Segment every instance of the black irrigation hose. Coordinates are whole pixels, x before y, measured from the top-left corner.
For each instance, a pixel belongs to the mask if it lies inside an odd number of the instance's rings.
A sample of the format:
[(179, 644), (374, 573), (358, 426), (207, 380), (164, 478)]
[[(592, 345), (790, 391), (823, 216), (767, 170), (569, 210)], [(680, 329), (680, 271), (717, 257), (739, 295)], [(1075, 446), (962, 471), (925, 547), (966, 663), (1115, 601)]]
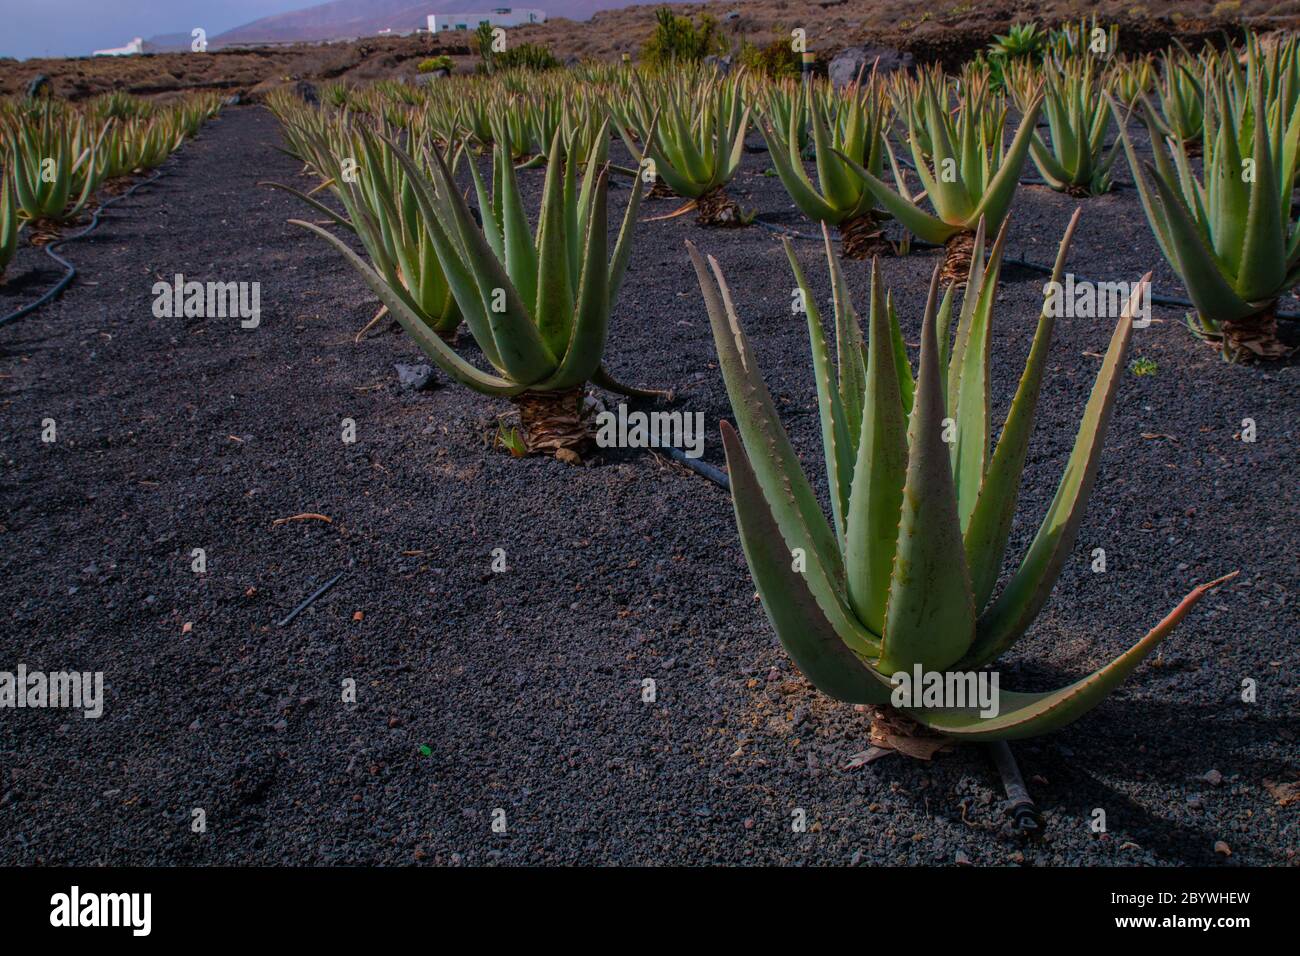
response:
[(1013, 829), (1024, 838), (1036, 839), (1042, 836), (1044, 823), (1042, 816), (1028, 792), (1014, 757), (1006, 741), (994, 741), (987, 744), (990, 754), (1002, 780), (1008, 803), (1006, 811), (1011, 820)]
[(0, 318), (1, 328), (32, 313), (48, 302), (60, 295), (77, 275), (76, 267), (69, 261), (54, 251), (56, 247), (82, 238), (92, 232), (99, 223), (101, 213), (107, 208), (117, 202), (130, 196), (140, 187), (154, 182), (163, 175), (164, 170), (160, 169), (154, 175), (133, 185), (127, 191), (100, 204), (93, 213), (90, 223), (79, 232), (52, 241), (43, 247), (44, 252), (66, 270), (59, 282), (34, 302)]
[(329, 579), (295, 607), (289, 614), (277, 623), (277, 627), (284, 627), (291, 623), (298, 615), (310, 606), (344, 576), (347, 571), (340, 571)]
[(699, 459), (690, 458), (680, 449), (673, 447), (665, 447), (658, 449), (669, 457), (693, 471), (718, 485), (729, 492), (730, 488), (729, 478), (723, 471), (712, 465)]
[[(767, 222), (759, 218), (754, 218), (755, 223), (773, 232), (803, 240), (823, 242), (823, 237), (799, 232), (790, 228)], [(1054, 272), (1052, 267), (1021, 258), (1004, 257), (1002, 261), (1007, 264), (1027, 268), (1049, 276)], [(1195, 309), (1194, 303), (1186, 300), (1152, 292), (1150, 297), (1153, 303), (1180, 308)], [(911, 243), (913, 247), (927, 249), (939, 249), (945, 247), (912, 237)], [(1300, 314), (1283, 313), (1277, 312), (1274, 317), (1279, 320), (1300, 321)], [(1099, 286), (1099, 281), (1074, 273), (1076, 280)], [(831, 239), (834, 243), (841, 241), (838, 235), (832, 234)]]

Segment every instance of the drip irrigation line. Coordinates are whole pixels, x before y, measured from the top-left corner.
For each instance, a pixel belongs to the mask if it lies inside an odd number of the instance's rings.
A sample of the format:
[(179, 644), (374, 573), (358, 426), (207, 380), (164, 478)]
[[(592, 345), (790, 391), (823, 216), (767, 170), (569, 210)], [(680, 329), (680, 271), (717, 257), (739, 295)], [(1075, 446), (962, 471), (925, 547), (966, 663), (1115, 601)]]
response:
[(277, 627), (283, 627), (288, 625), (303, 611), (328, 591), (346, 572), (341, 570), (318, 588), (298, 605), (285, 617), (277, 623)]
[(701, 460), (689, 457), (680, 449), (673, 447), (664, 447), (659, 450), (684, 466), (718, 485), (729, 492), (730, 486), (728, 475), (715, 466)]
[(130, 196), (139, 188), (154, 182), (163, 175), (164, 170), (159, 169), (154, 175), (133, 185), (125, 192), (102, 203), (95, 209), (90, 222), (85, 228), (71, 235), (62, 237), (52, 241), (43, 247), (43, 251), (66, 271), (55, 285), (35, 301), (11, 313), (0, 318), (1, 328), (32, 313), (61, 294), (77, 275), (77, 269), (71, 262), (54, 251), (56, 247), (81, 239), (95, 230), (99, 223), (101, 213), (110, 206)]
[[(755, 223), (772, 232), (807, 241), (824, 242), (823, 237), (805, 233), (756, 218)], [(1027, 268), (1045, 275), (1051, 275), (1054, 268), (1027, 259), (1004, 256), (1002, 261), (1006, 264)], [(1151, 301), (1157, 304), (1180, 308), (1195, 309), (1194, 304), (1187, 300), (1151, 292)], [(932, 243), (913, 237), (911, 241), (911, 247), (925, 249), (943, 249), (942, 245)], [(1278, 312), (1273, 315), (1277, 320), (1300, 321), (1300, 314)], [(1099, 286), (1102, 282), (1077, 273), (1073, 273), (1077, 281)], [(838, 235), (832, 233), (831, 242), (842, 242)]]
[(1043, 834), (1044, 821), (1026, 787), (1015, 759), (1006, 741), (995, 741), (986, 745), (1002, 780), (1008, 801), (1007, 812), (1012, 822), (1012, 826), (1019, 835), (1034, 840)]

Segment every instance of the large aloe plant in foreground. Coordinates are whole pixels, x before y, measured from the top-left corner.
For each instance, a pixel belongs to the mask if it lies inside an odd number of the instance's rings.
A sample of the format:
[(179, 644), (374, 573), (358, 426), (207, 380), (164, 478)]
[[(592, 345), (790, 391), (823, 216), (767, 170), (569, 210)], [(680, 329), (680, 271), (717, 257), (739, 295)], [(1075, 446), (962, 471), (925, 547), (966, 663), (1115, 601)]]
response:
[[(967, 289), (951, 346), (952, 289), (939, 301), (939, 270), (932, 279), (921, 332), (920, 367), (914, 379), (897, 320), (882, 287), (878, 266), (873, 268), (868, 339), (865, 343), (835, 257), (830, 255), (839, 364), (833, 368), (821, 320), (792, 251), (786, 248), (806, 300), (832, 513), (829, 524), (775, 411), (717, 263), (690, 249), (707, 307), (739, 434), (724, 422), (722, 428), (739, 531), (752, 576), (781, 643), (813, 685), (836, 698), (877, 707), (883, 719), (897, 721), (899, 712), (890, 708), (893, 675), (915, 669), (942, 674), (983, 668), (1019, 640), (1041, 609), (1074, 543), (1093, 481), (1132, 329), (1131, 304), (1115, 328), (1056, 495), (1022, 563), (996, 599), (992, 598), (1009, 537), (1041, 383), (1055, 322), (1045, 308), (1000, 439), (990, 455), (989, 360), (994, 303), (1005, 228), (985, 263), (983, 229), (977, 233)], [(907, 707), (905, 712), (929, 732), (966, 741), (1026, 737), (1060, 728), (1098, 704), (1163, 639), (1214, 582), (1193, 590), (1163, 621), (1112, 663), (1071, 685), (1048, 693), (999, 692), (996, 716), (984, 716), (973, 706)], [(1077, 213), (1060, 246), (1054, 278), (1059, 282)]]
[[(582, 403), (587, 382), (629, 394), (655, 394), (621, 385), (602, 366), (611, 312), (629, 259), (632, 231), (643, 188), (638, 176), (611, 259), (608, 254), (606, 133), (599, 136), (590, 155), (565, 157), (561, 131), (551, 141), (536, 237), (531, 232), (510, 158), (498, 145), (493, 150), (493, 185), (491, 191), (471, 163), (482, 221), (480, 228), (439, 150), (430, 150), (432, 182), (402, 148), (389, 143), (411, 186), (422, 223), (462, 317), (492, 370), (483, 370), (461, 357), (411, 309), (406, 296), (372, 269), (343, 241), (312, 223), (291, 220), (334, 244), (431, 359), (452, 378), (484, 394), (510, 398), (518, 407), (526, 449), (574, 461), (589, 444), (590, 436)], [(579, 158), (586, 160), (581, 183), (576, 174)]]

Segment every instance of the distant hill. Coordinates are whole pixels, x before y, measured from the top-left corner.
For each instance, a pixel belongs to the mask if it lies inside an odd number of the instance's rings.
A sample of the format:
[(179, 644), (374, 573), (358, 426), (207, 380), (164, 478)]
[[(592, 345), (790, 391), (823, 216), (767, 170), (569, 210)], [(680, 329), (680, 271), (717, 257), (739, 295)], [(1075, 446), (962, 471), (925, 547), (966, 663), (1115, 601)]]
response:
[[(400, 33), (426, 27), (428, 14), (484, 11), (510, 5), (499, 0), (434, 0), (416, 4), (409, 0), (333, 0), (319, 5), (262, 18), (209, 38), (210, 47), (264, 43), (312, 42), (372, 36), (384, 30)], [(584, 21), (600, 10), (619, 9), (632, 5), (639, 0), (521, 0), (516, 6), (534, 6), (545, 11), (548, 16)], [(151, 49), (166, 50), (189, 49), (189, 35), (171, 34), (150, 39), (147, 44)]]

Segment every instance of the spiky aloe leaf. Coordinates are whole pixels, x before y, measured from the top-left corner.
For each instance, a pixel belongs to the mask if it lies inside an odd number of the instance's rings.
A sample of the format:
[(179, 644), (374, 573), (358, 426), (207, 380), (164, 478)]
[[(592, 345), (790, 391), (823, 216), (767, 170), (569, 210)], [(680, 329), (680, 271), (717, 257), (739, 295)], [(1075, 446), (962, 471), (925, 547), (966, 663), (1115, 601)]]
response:
[(1218, 261), (1205, 245), (1198, 228), (1181, 200), (1163, 179), (1148, 167), (1165, 216), (1166, 228), (1173, 255), (1170, 261), (1183, 280), (1192, 301), (1201, 314), (1219, 321), (1238, 320), (1257, 312), (1260, 306), (1248, 303), (1239, 296), (1223, 273)]
[[(996, 584), (1010, 534), (1043, 375), (1055, 326), (1055, 317), (1045, 304), (1041, 313), (1029, 356), (966, 529), (964, 539), (976, 609), (985, 607)], [(1076, 209), (1060, 242), (1051, 281), (1059, 284), (1064, 273), (1066, 257), (1081, 215), (1081, 209)]]
[(837, 223), (836, 209), (818, 194), (804, 170), (796, 137), (782, 140), (765, 120), (758, 125), (768, 147), (768, 152), (779, 177), (797, 207), (815, 221)]
[[(502, 258), (522, 301), (526, 303), (536, 303), (539, 295), (538, 280), (539, 258), (522, 200), (514, 166), (504, 152), (494, 154), (494, 161), (500, 165), (500, 188), (496, 200), (500, 209)], [(480, 210), (490, 209), (490, 204), (485, 205), (480, 191)], [(476, 165), (471, 161), (468, 165), (477, 172)], [(484, 214), (485, 227), (489, 218)]]
[(967, 286), (967, 300), (973, 304), (968, 312), (963, 302), (962, 319), (956, 339), (963, 345), (958, 361), (954, 361), (956, 376), (955, 388), (950, 384), (949, 404), (956, 430), (952, 447), (952, 461), (956, 485), (959, 515), (963, 532), (967, 529), (976, 504), (987, 466), (990, 436), (989, 409), (989, 355), (993, 305), (996, 294), (1002, 256), (1008, 230), (1008, 222), (1004, 221), (986, 265), (976, 266), (983, 257), (978, 242)]
[(356, 231), (354, 224), (345, 217), (310, 195), (288, 186), (270, 181), (259, 181), (257, 185), (278, 189), (291, 194), (310, 205), (317, 211), (325, 216), (336, 224), (354, 232)]
[[(811, 133), (815, 151), (815, 165), (822, 190), (830, 203), (840, 211), (841, 216), (856, 211), (853, 207), (858, 206), (860, 189), (855, 187), (854, 178), (831, 152), (832, 140), (820, 108), (815, 104), (810, 103)], [(805, 88), (807, 96), (811, 99), (811, 86)]]
[(865, 168), (836, 149), (836, 154), (860, 177), (882, 207), (893, 216), (910, 232), (927, 242), (942, 244), (954, 235), (963, 230), (962, 226), (950, 224), (925, 212), (912, 202), (890, 188)]
[(724, 277), (712, 257), (706, 262), (692, 243), (686, 243), (707, 308), (724, 381), (741, 435), (752, 457), (755, 472), (780, 530), (791, 560), (795, 549), (800, 549), (807, 568), (805, 576), (812, 594), (841, 640), (862, 657), (878, 653), (878, 638), (858, 622), (842, 597), (844, 571), (835, 536), (802, 469), (777, 414), (763, 378), (752, 359), (752, 352), (735, 312)]
[(1024, 112), (1018, 130), (1002, 160), (1001, 165), (986, 189), (968, 223), (975, 223), (982, 217), (988, 222), (990, 230), (1000, 228), (1013, 200), (1028, 152), (1028, 148), (1042, 103), (1042, 96), (1040, 93)]
[(1000, 691), (997, 717), (983, 717), (974, 709), (941, 709), (909, 708), (908, 713), (925, 726), (964, 741), (976, 741), (1022, 739), (1051, 732), (1076, 720), (1103, 701), (1174, 629), (1196, 603), (1213, 588), (1237, 575), (1236, 571), (1195, 588), (1163, 619), (1140, 640), (1109, 664), (1067, 687), (1048, 693), (1023, 693)]
[[(913, 407), (915, 384), (904, 338), (894, 308), (891, 294), (886, 294), (886, 300), (896, 370), (905, 417), (910, 415)], [(946, 351), (946, 339), (952, 313), (952, 286), (946, 292), (939, 310), (938, 325), (942, 335), (940, 340)]]
[(410, 309), (405, 300), (350, 248), (340, 239), (314, 224), (298, 220), (288, 220), (293, 224), (314, 232), (335, 247), (353, 267), (415, 341), (443, 371), (461, 383), (486, 394), (501, 396), (510, 396), (522, 390), (521, 386), (507, 379), (481, 371), (460, 357)]
[(543, 340), (555, 357), (562, 357), (565, 353), (573, 320), (575, 290), (572, 283), (565, 218), (566, 204), (563, 192), (564, 164), (561, 149), (561, 140), (558, 133), (552, 142), (545, 180), (536, 242), (537, 290), (533, 316)]
[(5, 270), (17, 251), (19, 234), (21, 229), (18, 204), (15, 187), (10, 175), (0, 174), (0, 282), (3, 280)]
[(855, 454), (854, 440), (850, 433), (841, 397), (842, 381), (837, 381), (832, 366), (826, 338), (821, 323), (821, 316), (811, 289), (795, 255), (791, 239), (785, 238), (784, 248), (804, 300), (818, 399), (823, 445), (835, 532), (843, 550), (845, 526), (849, 509), (849, 492), (852, 482)]
[(866, 346), (863, 339), (860, 320), (853, 306), (850, 294), (839, 259), (835, 256), (828, 227), (822, 223), (823, 244), (831, 279), (839, 377), (839, 397), (845, 413), (845, 424), (855, 455), (863, 417), (866, 388)]
[[(1108, 92), (1107, 97), (1118, 128), (1120, 140), (1123, 145), (1145, 215), (1164, 257), (1172, 264), (1176, 262), (1173, 252), (1166, 219), (1152, 188), (1147, 179), (1127, 131), (1128, 112), (1122, 112), (1118, 104)], [(1157, 143), (1160, 139), (1151, 114), (1151, 107), (1146, 103), (1146, 119), (1152, 142)], [(1163, 154), (1158, 149), (1154, 152), (1158, 159), (1163, 160)]]
[(1132, 317), (1150, 280), (1150, 272), (1138, 282), (1118, 322), (1082, 418), (1076, 440), (1055, 495), (1026, 556), (1000, 596), (979, 618), (976, 639), (966, 660), (976, 667), (992, 660), (1022, 636), (1047, 599), (1073, 544), (1094, 482), (1133, 326)]
[(804, 576), (794, 570), (781, 530), (770, 509), (762, 487), (734, 429), (724, 420), (720, 425), (727, 460), (734, 510), (746, 559), (768, 617), (783, 647), (801, 671), (818, 689), (838, 699), (861, 704), (886, 704), (892, 691), (888, 681), (870, 667), (869, 663), (851, 651), (825, 616), (820, 602), (814, 597)]
[(846, 576), (849, 599), (860, 621), (875, 634), (884, 634), (890, 579), (893, 570), (908, 463), (907, 424), (896, 364), (892, 328), (896, 326), (887, 305), (878, 260), (873, 260), (868, 344), (863, 411), (845, 533)]
[(937, 327), (939, 270), (937, 266), (931, 281), (921, 336), (921, 354), (914, 405), (908, 431), (908, 459), (897, 545), (888, 598), (879, 670), (886, 674), (911, 670), (915, 663), (935, 672), (949, 667), (967, 651), (974, 637), (975, 613), (957, 509), (949, 452), (943, 436), (946, 413), (940, 372)]
[[(618, 296), (630, 257), (633, 231), (644, 191), (644, 181), (639, 172), (634, 177), (634, 185), (616, 242), (609, 269), (608, 292), (611, 309)], [(649, 126), (649, 131), (652, 136), (657, 126), (658, 119), (657, 114), (652, 119)]]
[(577, 301), (577, 314), (570, 320), (571, 332), (569, 341), (563, 344), (563, 357), (559, 370), (540, 388), (558, 390), (576, 387), (588, 381), (600, 363), (606, 343), (609, 325), (609, 313), (607, 249), (607, 184), (608, 170), (601, 170), (593, 200), (584, 247), (584, 255)]
[[(469, 325), (471, 309), (486, 317), (492, 340), (500, 358), (502, 371), (513, 381), (530, 386), (552, 375), (557, 366), (557, 359), (547, 346), (508, 275), (475, 222), (439, 150), (432, 150), (433, 169), (438, 180), (436, 201), (445, 216), (441, 217), (426, 207), (427, 197), (418, 189), (426, 224), (450, 282), (457, 265), (474, 277), (472, 285), (453, 282), (452, 289)], [(390, 141), (390, 146), (412, 180), (418, 183), (422, 177), (413, 160), (399, 147)], [(439, 222), (440, 217), (449, 219), (458, 243), (452, 243)], [(504, 309), (497, 310), (497, 299), (504, 299)]]
[(414, 195), (421, 212), (422, 222), (430, 240), (433, 244), (452, 293), (472, 335), (493, 367), (507, 374), (504, 361), (497, 346), (492, 327), (487, 316), (487, 307), (477, 285), (476, 278), (464, 261), (462, 248), (457, 241), (443, 229), (441, 211), (429, 183), (422, 176), (417, 174), (414, 163), (399, 153), (399, 157), (414, 188)]
[(593, 374), (591, 378), (592, 383), (604, 389), (633, 398), (656, 399), (671, 398), (673, 391), (631, 386), (623, 383), (614, 377), (602, 364)]
[(1253, 137), (1253, 151), (1255, 178), (1251, 185), (1241, 264), (1234, 290), (1246, 301), (1267, 301), (1275, 297), (1283, 287), (1287, 272), (1286, 229), (1282, 221), (1278, 198), (1278, 186), (1274, 158), (1267, 136), (1263, 95), (1261, 87), (1257, 86), (1255, 96), (1255, 117)]

